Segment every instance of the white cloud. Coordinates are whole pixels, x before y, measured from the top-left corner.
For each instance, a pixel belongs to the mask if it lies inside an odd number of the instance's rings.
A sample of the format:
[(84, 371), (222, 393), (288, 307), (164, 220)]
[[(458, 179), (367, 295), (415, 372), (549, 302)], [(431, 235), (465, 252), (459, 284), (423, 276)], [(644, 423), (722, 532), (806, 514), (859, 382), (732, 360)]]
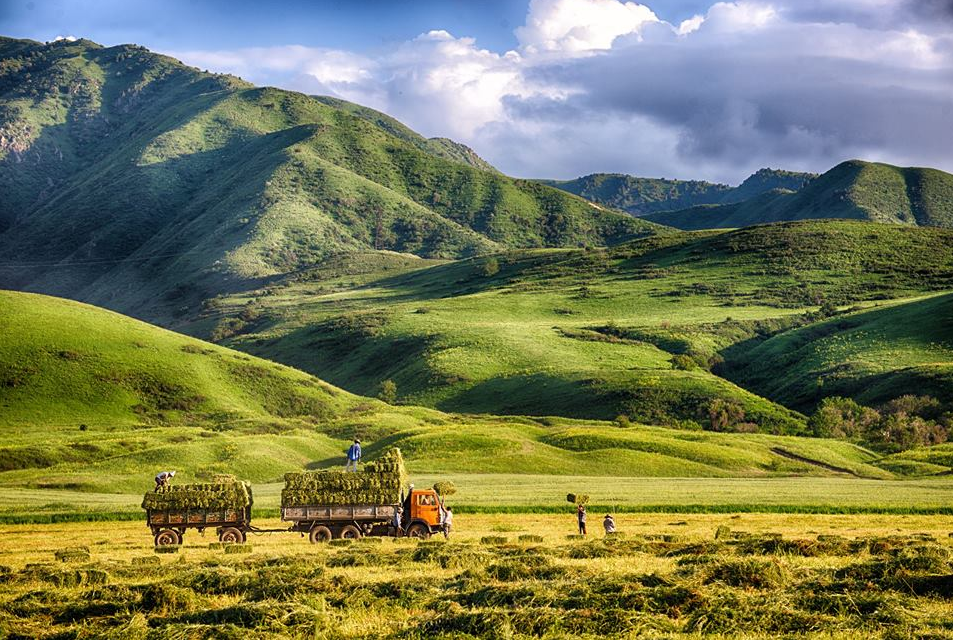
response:
[(62, 36), (63, 35), (58, 35), (51, 41), (55, 42), (64, 41), (70, 42), (74, 42), (78, 40), (78, 38), (72, 35)]
[(522, 47), (530, 52), (545, 51), (576, 52), (610, 48), (614, 39), (620, 36), (638, 33), (644, 25), (659, 22), (659, 18), (647, 6), (631, 2), (620, 2), (616, 0), (531, 0), (525, 26), (518, 28), (516, 34)]
[(173, 53), (190, 64), (239, 75), (258, 84), (273, 84), (311, 93), (328, 93), (385, 111), (427, 136), (449, 136), (466, 143), (503, 170), (516, 175), (570, 177), (599, 170), (736, 181), (763, 165), (822, 171), (848, 155), (953, 168), (948, 152), (953, 140), (953, 29), (938, 30), (936, 7), (919, 22), (900, 10), (913, 0), (846, 0), (836, 6), (821, 0), (749, 0), (713, 3), (706, 13), (673, 25), (660, 20), (648, 6), (620, 0), (531, 0), (525, 25), (516, 30), (520, 48), (500, 53), (481, 48), (474, 39), (435, 29), (372, 57), (346, 51), (296, 46)]

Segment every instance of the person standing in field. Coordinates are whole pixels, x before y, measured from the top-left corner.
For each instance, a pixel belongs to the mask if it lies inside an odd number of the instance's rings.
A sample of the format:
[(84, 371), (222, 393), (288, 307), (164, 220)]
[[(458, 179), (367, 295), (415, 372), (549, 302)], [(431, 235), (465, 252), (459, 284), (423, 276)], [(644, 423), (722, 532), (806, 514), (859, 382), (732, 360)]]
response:
[(347, 452), (347, 461), (345, 467), (345, 471), (350, 471), (357, 472), (358, 468), (358, 463), (362, 456), (362, 452), (359, 438), (355, 440)]
[(155, 484), (156, 482), (155, 492), (158, 492), (161, 487), (168, 486), (175, 475), (176, 471), (172, 470), (173, 471), (165, 471), (161, 472), (155, 476)]
[(581, 504), (577, 506), (577, 516), (579, 531), (579, 535), (587, 535), (586, 524), (586, 506)]
[(612, 514), (606, 514), (603, 523), (606, 534), (613, 534), (616, 532), (616, 528), (614, 520)]
[(452, 510), (448, 507), (447, 507), (444, 518), (443, 525), (444, 525), (443, 532), (446, 540), (448, 538), (451, 531), (453, 516)]
[(400, 538), (402, 531), (402, 517), (403, 509), (401, 505), (397, 505), (395, 509), (394, 516), (393, 525), (395, 529), (395, 536)]

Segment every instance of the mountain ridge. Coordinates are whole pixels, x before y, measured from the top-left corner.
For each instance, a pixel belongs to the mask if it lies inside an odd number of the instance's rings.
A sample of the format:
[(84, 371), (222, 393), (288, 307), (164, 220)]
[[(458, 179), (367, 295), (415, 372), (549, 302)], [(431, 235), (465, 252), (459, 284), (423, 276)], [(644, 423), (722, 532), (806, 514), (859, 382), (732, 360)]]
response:
[(756, 224), (795, 220), (833, 218), (866, 220), (880, 223), (949, 227), (953, 226), (953, 175), (936, 169), (916, 167), (904, 167), (849, 159), (814, 179), (797, 192), (771, 191), (739, 203), (711, 206), (701, 206), (678, 211), (649, 214), (646, 219), (686, 230), (709, 228), (731, 228)]
[(390, 250), (431, 258), (464, 257), (512, 247), (553, 247), (609, 244), (662, 231), (662, 227), (601, 208), (558, 190), (472, 166), (484, 162), (461, 145), (422, 137), (403, 127), (396, 135), (370, 117), (377, 112), (358, 107), (336, 108), (317, 98), (273, 88), (257, 88), (233, 76), (205, 73), (135, 45), (104, 47), (87, 41), (43, 43), (0, 39), (0, 184), (9, 195), (0, 230), (0, 286), (70, 296), (149, 319), (165, 319), (216, 294), (299, 270), (343, 251)]
[(619, 173), (597, 173), (566, 181), (544, 180), (539, 182), (576, 194), (603, 205), (621, 209), (638, 216), (664, 211), (685, 209), (697, 205), (708, 204), (712, 205), (740, 202), (774, 189), (798, 190), (814, 178), (817, 174), (793, 172), (779, 169), (762, 168), (747, 178), (738, 186), (694, 180), (675, 180), (638, 177)]

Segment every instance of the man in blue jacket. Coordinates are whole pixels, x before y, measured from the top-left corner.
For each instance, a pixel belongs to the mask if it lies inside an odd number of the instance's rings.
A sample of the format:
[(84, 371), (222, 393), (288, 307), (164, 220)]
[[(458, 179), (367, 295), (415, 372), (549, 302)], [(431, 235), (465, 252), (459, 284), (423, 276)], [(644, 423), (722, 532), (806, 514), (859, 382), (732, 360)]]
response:
[(362, 453), (359, 439), (355, 439), (353, 443), (347, 452), (347, 462), (345, 466), (345, 471), (350, 471), (357, 472), (358, 463), (362, 457)]

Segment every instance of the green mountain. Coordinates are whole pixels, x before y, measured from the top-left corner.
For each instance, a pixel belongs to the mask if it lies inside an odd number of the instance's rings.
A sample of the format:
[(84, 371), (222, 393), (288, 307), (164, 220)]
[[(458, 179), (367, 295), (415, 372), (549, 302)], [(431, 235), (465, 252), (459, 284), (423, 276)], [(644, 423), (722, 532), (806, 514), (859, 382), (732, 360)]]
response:
[[(371, 460), (387, 446), (401, 446), (414, 473), (508, 473), (718, 477), (793, 474), (830, 475), (829, 464), (866, 477), (886, 477), (890, 474), (872, 465), (878, 456), (848, 443), (823, 439), (691, 432), (637, 425), (624, 428), (605, 422), (451, 415), (417, 407), (393, 407), (372, 399), (356, 397), (299, 371), (181, 335), (89, 305), (33, 294), (0, 291), (0, 475), (0, 487), (70, 491), (75, 504), (86, 504), (80, 492), (120, 493), (147, 490), (157, 469), (178, 469), (177, 481), (207, 480), (222, 472), (257, 482), (277, 482), (286, 471), (339, 465), (350, 437), (363, 436)], [(64, 510), (61, 498), (48, 498), (29, 508), (28, 513)]]
[(710, 228), (733, 228), (776, 221), (833, 218), (856, 219), (884, 223), (948, 227), (953, 226), (953, 175), (935, 169), (894, 167), (890, 165), (852, 160), (839, 165), (810, 182), (798, 192), (772, 191), (738, 203), (715, 206), (702, 206), (676, 211), (647, 215), (646, 219), (687, 230)]
[(623, 174), (594, 174), (567, 181), (540, 181), (546, 184), (556, 187), (606, 206), (624, 210), (637, 216), (658, 212), (686, 209), (694, 206), (736, 203), (778, 189), (797, 191), (817, 175), (765, 168), (756, 172), (737, 187), (702, 181), (690, 181), (644, 178)]
[(6, 197), (0, 220), (0, 286), (69, 296), (152, 319), (167, 319), (222, 291), (234, 290), (292, 273), (342, 252), (393, 251), (435, 258), (456, 258), (508, 248), (601, 245), (657, 232), (658, 226), (595, 206), (559, 190), (485, 170), (485, 163), (464, 147), (442, 140), (426, 140), (382, 115), (348, 104), (270, 88), (255, 88), (234, 77), (204, 73), (131, 44), (105, 48), (88, 41), (43, 43), (0, 38), (0, 185)]

